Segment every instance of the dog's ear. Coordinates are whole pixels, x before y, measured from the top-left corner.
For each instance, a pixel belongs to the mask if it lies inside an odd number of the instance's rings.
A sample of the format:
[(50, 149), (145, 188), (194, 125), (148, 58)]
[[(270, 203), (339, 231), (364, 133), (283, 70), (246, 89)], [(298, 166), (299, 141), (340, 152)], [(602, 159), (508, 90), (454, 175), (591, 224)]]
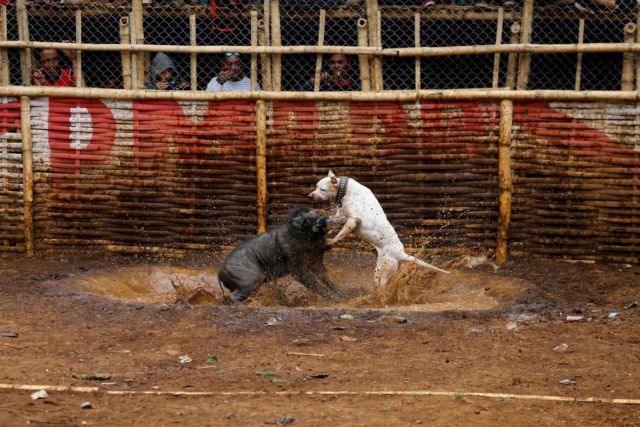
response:
[(333, 184), (336, 185), (337, 185), (338, 179), (334, 173), (334, 172), (330, 170), (328, 174), (328, 176)]

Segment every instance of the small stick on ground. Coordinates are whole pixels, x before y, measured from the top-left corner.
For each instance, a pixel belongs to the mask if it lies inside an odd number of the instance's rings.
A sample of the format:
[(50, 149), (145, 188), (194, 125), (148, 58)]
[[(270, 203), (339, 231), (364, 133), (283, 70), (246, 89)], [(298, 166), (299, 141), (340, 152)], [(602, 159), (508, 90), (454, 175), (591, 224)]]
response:
[(293, 352), (288, 352), (287, 355), (300, 356), (320, 357), (324, 357), (324, 355), (322, 354), (309, 353)]

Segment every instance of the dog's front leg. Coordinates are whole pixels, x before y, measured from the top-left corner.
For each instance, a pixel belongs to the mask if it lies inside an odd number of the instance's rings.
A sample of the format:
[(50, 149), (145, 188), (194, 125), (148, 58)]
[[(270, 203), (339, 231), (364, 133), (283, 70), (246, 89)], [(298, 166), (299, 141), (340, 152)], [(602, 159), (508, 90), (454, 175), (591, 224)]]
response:
[(360, 225), (362, 221), (358, 218), (348, 217), (344, 225), (337, 235), (332, 239), (328, 241), (328, 246), (334, 246), (337, 242), (341, 240), (348, 235), (356, 230)]

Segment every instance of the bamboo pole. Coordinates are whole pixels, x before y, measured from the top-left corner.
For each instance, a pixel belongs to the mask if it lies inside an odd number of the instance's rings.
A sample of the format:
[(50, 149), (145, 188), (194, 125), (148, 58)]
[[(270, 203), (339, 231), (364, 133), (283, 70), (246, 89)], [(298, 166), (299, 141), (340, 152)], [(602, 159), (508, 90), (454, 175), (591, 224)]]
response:
[[(10, 85), (9, 71), (8, 52), (6, 48), (0, 48), (0, 85)], [(8, 36), (7, 27), (7, 9), (5, 4), (0, 5), (0, 41), (7, 41)]]
[[(579, 92), (581, 85), (581, 76), (582, 72), (583, 54), (578, 52), (577, 57), (576, 73), (575, 82), (575, 90)], [(579, 46), (583, 44), (584, 38), (585, 21), (584, 18), (580, 18), (579, 22), (578, 37), (578, 44)]]
[(499, 213), (496, 248), (496, 262), (499, 266), (507, 260), (507, 249), (508, 237), (511, 219), (512, 189), (512, 174), (510, 156), (510, 149), (513, 115), (513, 102), (509, 100), (503, 100), (500, 104), (500, 125), (498, 160), (499, 190)]
[[(259, 38), (258, 42), (262, 49), (266, 49), (270, 45), (271, 35), (270, 27), (271, 25), (271, 4), (270, 0), (263, 0), (263, 11), (262, 30), (259, 34)], [(264, 90), (272, 90), (272, 77), (271, 56), (265, 53), (269, 53), (270, 52), (265, 52), (261, 55), (262, 73), (262, 79)], [(243, 53), (242, 51), (236, 50), (241, 53)]]
[[(191, 91), (196, 91), (198, 87), (197, 76), (197, 53), (190, 53), (190, 83)], [(190, 35), (190, 46), (197, 46), (196, 23), (196, 16), (193, 12), (189, 15)]]
[[(257, 11), (253, 10), (250, 12), (251, 32), (251, 46), (255, 48), (258, 43), (258, 16)], [(251, 91), (255, 91), (257, 87), (257, 55), (253, 52), (250, 57), (250, 71), (251, 87)]]
[[(370, 91), (371, 89), (370, 65), (369, 56), (360, 54), (359, 57), (361, 91)], [(358, 47), (368, 47), (368, 22), (365, 18), (360, 18), (357, 23)]]
[[(508, 57), (507, 66), (505, 85), (506, 88), (513, 89), (515, 88), (516, 78), (516, 71), (518, 55), (517, 53), (510, 53)], [(511, 38), (510, 45), (519, 44), (520, 38), (521, 27), (519, 22), (514, 22), (511, 26)]]
[(266, 146), (267, 142), (266, 135), (266, 112), (265, 101), (259, 99), (256, 103), (256, 125), (257, 129), (256, 150), (256, 173), (257, 195), (257, 228), (259, 233), (265, 232), (267, 224), (267, 215), (266, 211), (267, 205), (267, 184), (266, 161)]
[[(377, 0), (366, 0), (366, 7), (369, 35), (369, 46), (379, 50), (380, 46), (379, 35), (379, 27), (380, 23), (379, 16), (379, 9)], [(374, 91), (381, 91), (381, 56), (375, 56), (370, 59), (371, 71), (370, 73), (371, 77), (371, 89)]]
[[(131, 73), (131, 89), (134, 90), (145, 87), (138, 84), (139, 79), (138, 76), (138, 69), (137, 64), (138, 60), (138, 56), (142, 54), (139, 50), (135, 50), (130, 54), (131, 63), (130, 67)], [(129, 26), (130, 30), (129, 33), (130, 36), (129, 45), (137, 47), (136, 39), (135, 35), (136, 31), (136, 21), (132, 12), (129, 15)]]
[[(636, 90), (640, 91), (640, 59), (637, 59), (635, 65), (635, 76)], [(640, 11), (638, 11), (636, 17), (636, 29), (640, 27)], [(640, 43), (640, 31), (636, 31), (635, 45), (636, 43), (637, 45), (639, 41)]]
[[(144, 45), (143, 12), (143, 4), (142, 0), (132, 0), (132, 10), (134, 26), (133, 27), (134, 31), (132, 35), (136, 45)], [(145, 56), (149, 56), (142, 54), (134, 55), (137, 80), (135, 84), (139, 87), (144, 87), (145, 83)]]
[[(75, 65), (74, 63), (75, 85), (77, 87), (82, 87), (83, 78), (82, 67), (82, 51), (78, 49), (75, 53)], [(76, 43), (82, 44), (82, 11), (79, 9), (75, 9), (75, 23), (76, 35), (75, 33)]]
[[(504, 8), (499, 6), (498, 11), (498, 16), (496, 28), (496, 46), (502, 45), (502, 36), (504, 24)], [(492, 84), (492, 88), (498, 88), (499, 82), (500, 60), (500, 54), (495, 52), (494, 57), (493, 75)]]
[[(633, 53), (625, 53), (623, 56), (623, 60), (621, 82), (621, 90), (626, 91), (633, 90), (635, 70), (635, 58)], [(637, 29), (635, 23), (629, 22), (624, 26), (624, 43), (633, 43), (635, 39)]]
[(23, 96), (20, 98), (21, 120), (22, 151), (23, 197), (23, 220), (25, 247), (27, 256), (31, 257), (34, 255), (33, 232), (33, 157), (31, 127), (30, 112), (30, 101), (29, 97)]
[[(265, 90), (271, 90), (271, 65), (270, 56), (266, 54), (260, 54), (261, 61), (262, 77), (262, 85)], [(259, 21), (259, 26), (263, 28), (260, 28), (258, 34), (258, 41), (259, 45), (264, 46), (266, 42), (265, 36), (266, 32), (264, 21)], [(262, 22), (262, 26), (260, 24)]]
[[(414, 45), (417, 49), (421, 47), (421, 24), (420, 13), (416, 12), (414, 16)], [(415, 62), (415, 67), (414, 71), (415, 75), (415, 88), (417, 91), (421, 90), (421, 57), (416, 55)]]
[[(16, 11), (18, 24), (19, 40), (23, 42), (29, 42), (29, 32), (28, 17), (26, 9), (26, 0), (16, 0)], [(31, 49), (27, 48), (21, 48), (20, 55), (20, 64), (22, 84), (26, 86), (31, 85), (32, 55)]]
[[(313, 87), (315, 92), (319, 92), (321, 80), (322, 64), (323, 58), (321, 53), (318, 53), (316, 57), (316, 61), (314, 79), (314, 83)], [(324, 44), (325, 29), (326, 19), (326, 13), (325, 9), (321, 9), (319, 13), (318, 41), (318, 47), (322, 47)]]
[[(123, 77), (123, 89), (133, 89), (132, 84), (131, 57), (131, 53), (123, 50), (121, 53), (122, 77)], [(124, 16), (121, 17), (119, 22), (120, 26), (120, 38), (121, 44), (129, 44), (130, 40), (130, 22), (129, 17)]]
[[(384, 87), (383, 83), (382, 60), (382, 56), (374, 56), (374, 62), (376, 70), (375, 81), (376, 88), (374, 89), (377, 91), (382, 91)], [(376, 4), (377, 13), (376, 14), (376, 40), (377, 44), (374, 46), (379, 49), (383, 48), (382, 47), (381, 28), (381, 13)]]
[(169, 100), (192, 101), (252, 100), (279, 101), (290, 101), (295, 100), (306, 101), (363, 102), (381, 101), (388, 102), (417, 102), (423, 100), (482, 100), (487, 101), (507, 99), (516, 101), (535, 100), (578, 102), (596, 101), (627, 102), (640, 101), (640, 91), (603, 91), (529, 90), (515, 91), (507, 89), (456, 89), (409, 91), (359, 92), (275, 92), (271, 91), (251, 92), (225, 92), (157, 91), (92, 88), (78, 88), (35, 86), (0, 86), (0, 94), (5, 96), (54, 97), (68, 97), (90, 99), (121, 100)]
[[(521, 41), (524, 45), (530, 43), (532, 30), (533, 12), (533, 8), (534, 0), (524, 0), (522, 16), (522, 24)], [(517, 89), (523, 90), (527, 88), (530, 68), (530, 55), (525, 53), (526, 54), (520, 54), (518, 68), (518, 72)]]
[(409, 57), (422, 56), (427, 57), (483, 55), (499, 53), (573, 54), (582, 53), (640, 53), (640, 43), (606, 43), (566, 44), (536, 44), (514, 43), (506, 45), (474, 45), (466, 46), (391, 48), (347, 46), (276, 46), (268, 46), (262, 45), (258, 47), (220, 45), (210, 46), (147, 45), (132, 43), (125, 45), (121, 44), (65, 43), (10, 41), (0, 42), (0, 48), (35, 49), (47, 48), (73, 50), (88, 50), (98, 52), (118, 52), (122, 51), (137, 52), (159, 52), (188, 54), (192, 53), (205, 54), (219, 54), (231, 51), (243, 54), (314, 54), (318, 53), (327, 54), (366, 55), (376, 57), (384, 56), (401, 57)]
[[(271, 45), (275, 47), (281, 47), (281, 26), (280, 13), (279, 0), (270, 0), (271, 4)], [(277, 53), (273, 55), (272, 66), (272, 77), (273, 81), (272, 86), (272, 90), (277, 91), (281, 91), (281, 65), (282, 59), (281, 54)]]

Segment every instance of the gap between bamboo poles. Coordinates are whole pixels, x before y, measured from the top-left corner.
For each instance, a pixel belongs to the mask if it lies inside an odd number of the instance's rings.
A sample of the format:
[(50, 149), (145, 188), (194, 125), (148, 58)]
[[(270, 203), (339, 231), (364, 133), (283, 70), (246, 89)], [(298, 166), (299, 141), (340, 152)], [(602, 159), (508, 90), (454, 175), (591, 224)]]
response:
[(223, 396), (251, 397), (260, 396), (282, 397), (305, 396), (400, 396), (423, 397), (478, 397), (511, 400), (533, 400), (578, 403), (620, 404), (631, 405), (640, 405), (640, 399), (625, 398), (572, 397), (553, 395), (529, 395), (504, 393), (482, 392), (438, 391), (432, 390), (360, 391), (339, 390), (329, 391), (276, 391), (272, 392), (264, 391), (172, 391), (150, 390), (110, 390), (98, 387), (15, 384), (0, 383), (0, 390), (33, 391), (40, 390), (79, 393), (102, 393), (108, 395), (126, 396), (137, 395), (173, 396), (196, 397)]

